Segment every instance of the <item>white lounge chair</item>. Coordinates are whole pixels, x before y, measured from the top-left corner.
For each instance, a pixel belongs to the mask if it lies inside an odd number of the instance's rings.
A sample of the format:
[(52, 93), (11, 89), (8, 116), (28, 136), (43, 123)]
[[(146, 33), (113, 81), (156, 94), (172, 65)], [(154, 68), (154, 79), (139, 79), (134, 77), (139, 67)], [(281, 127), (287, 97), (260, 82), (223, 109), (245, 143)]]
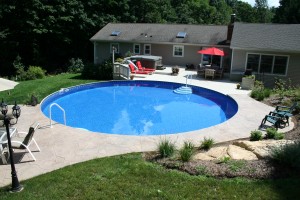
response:
[(12, 148), (15, 149), (25, 149), (29, 152), (32, 157), (35, 162), (36, 160), (36, 159), (32, 153), (32, 152), (29, 148), (30, 144), (31, 146), (32, 142), (34, 142), (39, 152), (41, 151), (38, 145), (33, 137), (34, 134), (39, 125), (39, 123), (34, 123), (29, 129), (28, 133), (26, 132), (20, 132), (18, 131), (16, 135), (13, 137), (11, 142), (12, 144)]

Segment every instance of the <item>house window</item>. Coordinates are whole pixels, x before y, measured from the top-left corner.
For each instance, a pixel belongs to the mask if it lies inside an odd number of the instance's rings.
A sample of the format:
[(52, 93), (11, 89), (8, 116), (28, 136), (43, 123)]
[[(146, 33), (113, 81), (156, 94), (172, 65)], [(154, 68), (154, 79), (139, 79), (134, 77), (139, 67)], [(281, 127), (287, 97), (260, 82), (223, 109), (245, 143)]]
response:
[(147, 55), (151, 55), (151, 45), (149, 44), (145, 44), (144, 47), (144, 54)]
[(110, 51), (112, 54), (113, 51), (113, 47), (115, 49), (115, 53), (119, 53), (119, 44), (117, 43), (111, 43), (110, 47)]
[(260, 54), (247, 54), (247, 63), (246, 68), (248, 69), (252, 69), (253, 72), (261, 73), (276, 74), (281, 75), (285, 75), (286, 73), (288, 62), (288, 56), (267, 55)]
[(134, 44), (133, 48), (134, 50), (134, 54), (140, 54), (140, 44)]
[(173, 56), (176, 57), (183, 57), (184, 55), (184, 46), (178, 45), (174, 45), (173, 48)]

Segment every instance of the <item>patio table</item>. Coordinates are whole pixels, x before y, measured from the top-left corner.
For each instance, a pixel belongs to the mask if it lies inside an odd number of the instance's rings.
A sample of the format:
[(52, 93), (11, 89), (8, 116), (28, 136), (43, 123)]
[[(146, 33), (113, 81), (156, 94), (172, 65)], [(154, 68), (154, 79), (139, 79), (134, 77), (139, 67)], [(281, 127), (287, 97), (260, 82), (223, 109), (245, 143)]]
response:
[[(7, 137), (6, 128), (4, 127), (2, 128), (0, 128), (0, 150), (2, 162), (3, 164), (7, 164), (7, 161), (5, 157), (4, 152), (5, 146), (7, 146)], [(9, 127), (10, 137), (11, 137), (15, 134), (17, 129), (13, 127), (11, 127), (10, 129)]]

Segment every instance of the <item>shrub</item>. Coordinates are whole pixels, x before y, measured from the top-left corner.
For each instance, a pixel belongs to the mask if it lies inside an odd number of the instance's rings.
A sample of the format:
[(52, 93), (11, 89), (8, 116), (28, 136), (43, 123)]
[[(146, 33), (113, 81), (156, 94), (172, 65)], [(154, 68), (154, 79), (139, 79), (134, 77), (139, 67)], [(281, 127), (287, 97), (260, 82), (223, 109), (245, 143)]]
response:
[(274, 139), (277, 132), (277, 130), (276, 129), (272, 127), (273, 128), (267, 128), (266, 131), (266, 138), (269, 139)]
[(175, 147), (174, 143), (173, 143), (170, 141), (165, 139), (161, 141), (160, 141), (158, 146), (158, 150), (161, 157), (169, 157), (173, 155), (175, 151)]
[(201, 143), (200, 148), (202, 149), (209, 150), (215, 142), (214, 141), (212, 138), (204, 138), (204, 139)]
[(194, 147), (195, 147), (193, 143), (189, 142), (184, 142), (184, 146), (181, 148), (179, 152), (181, 160), (185, 162), (190, 160), (194, 152)]
[(227, 156), (223, 156), (225, 157), (220, 158), (218, 162), (216, 163), (228, 163), (231, 159), (231, 157)]
[(287, 166), (294, 168), (300, 169), (300, 141), (296, 141), (295, 143), (289, 144), (286, 145), (280, 148), (273, 148), (271, 151), (271, 158), (276, 162), (282, 165)]
[(37, 66), (29, 66), (29, 68), (26, 72), (26, 80), (30, 80), (41, 79), (45, 77), (45, 69), (44, 71), (41, 67)]
[(252, 90), (250, 95), (251, 97), (257, 99), (255, 100), (261, 101), (265, 98), (269, 97), (271, 93), (271, 90), (264, 87), (263, 83), (260, 81), (255, 81), (254, 88)]
[(263, 136), (262, 132), (257, 130), (253, 131), (250, 133), (250, 141), (257, 141), (262, 140)]
[(106, 60), (108, 61), (105, 61), (101, 64), (89, 64), (85, 65), (83, 69), (82, 74), (83, 77), (88, 79), (105, 80), (111, 80), (113, 77), (113, 65), (111, 61), (110, 60)]
[(83, 70), (84, 66), (83, 61), (79, 58), (76, 59), (72, 58), (69, 61), (68, 72), (71, 73), (81, 73)]
[(280, 140), (284, 138), (284, 134), (280, 132), (276, 132), (274, 139), (276, 140)]
[(26, 74), (25, 67), (21, 61), (21, 57), (18, 55), (15, 60), (14, 59), (13, 65), (16, 70), (16, 80), (20, 81), (25, 80), (26, 80)]

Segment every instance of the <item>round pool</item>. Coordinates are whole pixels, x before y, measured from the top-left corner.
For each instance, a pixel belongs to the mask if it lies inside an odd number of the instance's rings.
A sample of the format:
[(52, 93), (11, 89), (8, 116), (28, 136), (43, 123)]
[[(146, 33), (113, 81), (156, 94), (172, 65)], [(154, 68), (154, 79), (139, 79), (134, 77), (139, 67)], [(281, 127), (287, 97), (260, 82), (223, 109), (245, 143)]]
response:
[(236, 114), (238, 107), (237, 103), (230, 97), (209, 89), (193, 86), (191, 86), (193, 94), (178, 94), (173, 91), (178, 88), (183, 84), (157, 81), (109, 81), (87, 84), (63, 89), (50, 95), (43, 100), (41, 104), (41, 111), (48, 117), (50, 117), (49, 107), (51, 107), (51, 119), (62, 124), (64, 123), (63, 111), (59, 109), (57, 105), (64, 109), (66, 116), (66, 125), (77, 128), (86, 129), (92, 131), (110, 134), (133, 135), (158, 135), (173, 134), (198, 130), (216, 125), (226, 121)]

